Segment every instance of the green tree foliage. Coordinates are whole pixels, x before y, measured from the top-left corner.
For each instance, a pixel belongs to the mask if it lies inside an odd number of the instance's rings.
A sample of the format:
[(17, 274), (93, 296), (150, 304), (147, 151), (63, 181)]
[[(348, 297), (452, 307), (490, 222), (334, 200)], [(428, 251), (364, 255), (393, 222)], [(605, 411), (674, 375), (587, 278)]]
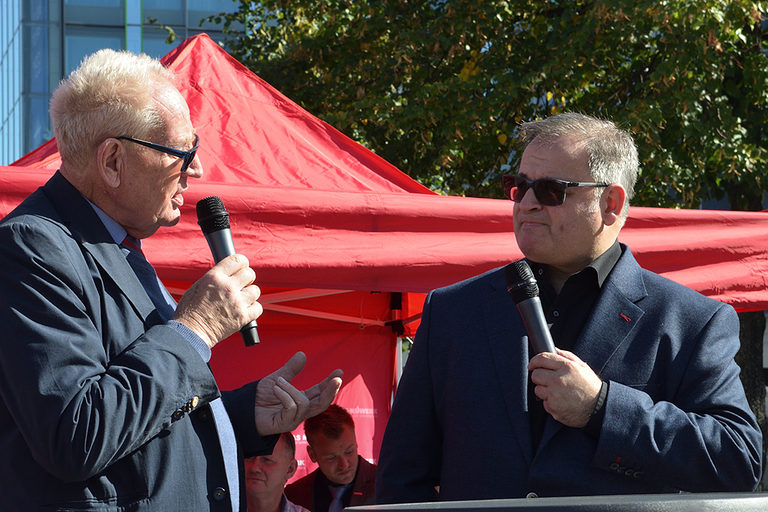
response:
[[(227, 50), (266, 81), (307, 109), (436, 191), (450, 195), (501, 196), (500, 176), (517, 168), (520, 154), (515, 134), (519, 123), (564, 111), (578, 111), (611, 119), (632, 132), (640, 150), (641, 168), (634, 205), (698, 208), (704, 200), (727, 198), (732, 210), (760, 210), (768, 184), (767, 127), (768, 123), (768, 64), (766, 34), (768, 3), (736, 0), (455, 0), (266, 0), (258, 2), (236, 0), (235, 12), (214, 17), (214, 21), (235, 28)], [(760, 358), (765, 319), (762, 313), (742, 313), (742, 351), (738, 354), (748, 398), (765, 432), (765, 391)]]
[(246, 30), (234, 32), (227, 50), (261, 77), (313, 113), (437, 191), (454, 195), (499, 196), (501, 174), (517, 167), (516, 128), (519, 123), (569, 109), (611, 118), (635, 135), (640, 151), (642, 166), (635, 205), (698, 207), (702, 200), (728, 198), (734, 209), (759, 209), (766, 184), (766, 146), (764, 130), (768, 100), (768, 67), (764, 26), (765, 3), (736, 0), (618, 0), (614, 1), (388, 0), (270, 0), (255, 2), (239, 0), (236, 12), (216, 17), (228, 28), (233, 22)]

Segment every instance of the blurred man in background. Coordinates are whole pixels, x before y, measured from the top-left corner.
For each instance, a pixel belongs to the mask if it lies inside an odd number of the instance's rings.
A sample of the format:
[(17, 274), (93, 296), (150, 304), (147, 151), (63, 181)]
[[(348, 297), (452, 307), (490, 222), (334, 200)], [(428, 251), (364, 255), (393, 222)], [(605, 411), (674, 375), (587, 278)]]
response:
[(307, 451), (311, 460), (319, 466), (314, 472), (287, 486), (286, 494), (290, 500), (314, 512), (340, 512), (344, 507), (373, 504), (374, 500), (376, 466), (370, 463), (358, 454), (354, 422), (347, 410), (333, 403), (326, 411), (305, 421), (304, 428), (308, 444)]

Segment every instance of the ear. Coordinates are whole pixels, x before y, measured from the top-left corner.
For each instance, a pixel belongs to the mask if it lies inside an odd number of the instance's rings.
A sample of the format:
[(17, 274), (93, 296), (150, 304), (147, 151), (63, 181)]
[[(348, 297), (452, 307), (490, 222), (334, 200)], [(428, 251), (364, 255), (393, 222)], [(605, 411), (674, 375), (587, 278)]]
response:
[(317, 462), (313, 448), (309, 445), (307, 445), (307, 453), (311, 461), (316, 463)]
[(121, 183), (121, 177), (126, 167), (126, 154), (123, 146), (118, 139), (112, 138), (107, 138), (96, 148), (96, 162), (99, 175), (103, 183), (110, 188), (118, 188)]
[(296, 459), (294, 457), (289, 465), (287, 473), (287, 477), (286, 480), (290, 479), (295, 473), (298, 467)]
[(621, 185), (615, 184), (607, 186), (601, 197), (600, 204), (603, 221), (604, 224), (610, 226), (621, 222), (622, 218), (622, 213), (626, 200), (626, 191)]

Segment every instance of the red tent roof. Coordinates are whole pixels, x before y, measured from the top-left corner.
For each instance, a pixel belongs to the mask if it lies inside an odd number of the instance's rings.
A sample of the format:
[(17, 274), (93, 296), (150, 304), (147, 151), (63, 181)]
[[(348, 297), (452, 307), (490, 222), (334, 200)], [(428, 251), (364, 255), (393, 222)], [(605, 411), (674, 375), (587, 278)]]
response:
[[(233, 59), (206, 35), (191, 37), (163, 59), (177, 74), (201, 140), (200, 154), (206, 173), (202, 180), (191, 183), (179, 226), (160, 232), (146, 241), (147, 252), (161, 275), (180, 291), (209, 268), (212, 260), (195, 220), (194, 203), (207, 195), (219, 195), (228, 208), (237, 250), (249, 256), (262, 285), (356, 290), (425, 292), (521, 257), (512, 234), (512, 205), (508, 201), (435, 195), (384, 160), (302, 109)], [(631, 246), (642, 265), (740, 309), (768, 309), (768, 217), (767, 213), (634, 208), (620, 238)], [(0, 214), (4, 214), (50, 174), (60, 162), (52, 140), (0, 172)], [(177, 249), (183, 246), (188, 257), (179, 259)]]

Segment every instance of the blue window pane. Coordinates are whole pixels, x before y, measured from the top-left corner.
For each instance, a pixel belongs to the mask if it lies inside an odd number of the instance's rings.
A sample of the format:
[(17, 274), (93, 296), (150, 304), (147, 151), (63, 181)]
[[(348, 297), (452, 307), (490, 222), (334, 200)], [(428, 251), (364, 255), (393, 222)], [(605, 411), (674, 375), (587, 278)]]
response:
[(122, 7), (123, 3), (123, 0), (65, 0), (65, 6), (75, 6), (94, 7), (98, 6), (111, 7)]
[(184, 0), (143, 0), (143, 17), (146, 24), (148, 18), (157, 19), (156, 24), (171, 25), (186, 25)]
[(24, 90), (33, 93), (40, 93), (47, 94), (49, 85), (47, 64), (49, 59), (48, 52), (48, 31), (46, 25), (27, 25), (23, 30), (23, 35), (25, 50), (24, 58), (29, 64), (24, 70)]
[(124, 0), (65, 0), (64, 9), (64, 18), (67, 23), (80, 23), (100, 25), (123, 25), (125, 22), (125, 11)]
[(25, 117), (27, 121), (24, 152), (25, 154), (35, 149), (48, 140), (53, 137), (48, 111), (48, 96), (33, 96), (25, 103)]
[(84, 57), (102, 48), (110, 48), (121, 51), (124, 47), (124, 30), (120, 29), (99, 28), (91, 27), (87, 28), (69, 27), (65, 36), (65, 74), (67, 75), (72, 71), (77, 68)]
[(48, 0), (26, 0), (28, 1), (22, 2), (24, 10), (24, 17), (30, 21), (48, 21)]
[(221, 13), (230, 13), (236, 10), (236, 5), (230, 0), (188, 0), (188, 26), (192, 29), (201, 27), (206, 29), (221, 30), (222, 25), (209, 22), (201, 22), (210, 15), (217, 15)]
[(155, 58), (161, 58), (179, 45), (183, 40), (182, 34), (184, 33), (183, 27), (173, 27), (177, 36), (173, 43), (167, 43), (168, 32), (163, 29), (155, 27), (149, 27), (145, 26), (143, 30), (143, 52)]

